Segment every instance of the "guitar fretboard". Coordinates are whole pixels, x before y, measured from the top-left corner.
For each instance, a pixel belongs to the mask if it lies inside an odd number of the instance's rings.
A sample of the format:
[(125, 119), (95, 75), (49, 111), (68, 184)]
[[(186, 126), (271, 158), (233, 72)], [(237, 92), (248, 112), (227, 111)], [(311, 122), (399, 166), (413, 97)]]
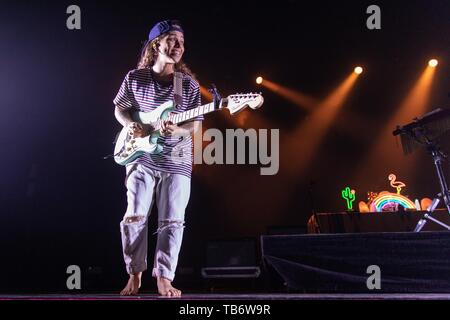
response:
[(214, 102), (212, 102), (180, 113), (175, 114), (171, 114), (168, 119), (174, 124), (176, 124), (187, 121), (196, 117), (200, 115), (202, 115), (215, 111), (216, 109), (214, 105)]

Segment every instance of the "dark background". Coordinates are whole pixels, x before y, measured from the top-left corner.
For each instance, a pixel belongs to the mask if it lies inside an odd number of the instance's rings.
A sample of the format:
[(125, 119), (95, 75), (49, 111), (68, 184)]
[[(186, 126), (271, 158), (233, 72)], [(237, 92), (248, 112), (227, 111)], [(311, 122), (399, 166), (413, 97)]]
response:
[[(185, 29), (186, 49), (185, 59), (204, 87), (214, 82), (224, 95), (236, 92), (262, 91), (266, 101), (256, 116), (269, 128), (280, 128), (280, 147), (283, 151), (283, 138), (308, 116), (307, 112), (277, 95), (256, 85), (254, 80), (258, 75), (320, 99), (326, 96), (356, 65), (361, 64), (365, 69), (335, 122), (328, 132), (312, 164), (304, 174), (287, 179), (285, 168), (281, 167), (277, 176), (259, 176), (259, 166), (219, 165), (211, 166), (201, 165), (194, 167), (191, 198), (186, 214), (187, 225), (180, 260), (179, 282), (198, 273), (205, 260), (205, 242), (216, 239), (253, 238), (265, 233), (272, 226), (304, 226), (313, 209), (310, 188), (312, 184), (314, 209), (321, 212), (341, 211), (345, 208), (339, 192), (346, 186), (373, 185), (373, 189), (388, 188), (384, 172), (367, 172), (367, 181), (352, 181), (353, 170), (362, 159), (379, 131), (421, 73), (426, 62), (433, 56), (439, 59), (428, 110), (449, 106), (450, 1), (318, 1), (308, 2), (280, 0), (270, 5), (257, 2), (231, 2), (198, 4), (188, 1), (178, 3), (170, 1), (121, 2), (99, 1), (38, 1), (2, 2), (0, 13), (0, 135), (2, 142), (0, 192), (0, 241), (1, 247), (0, 292), (36, 292), (65, 291), (67, 265), (78, 264), (84, 272), (84, 288), (118, 291), (126, 279), (121, 250), (119, 224), (126, 207), (123, 168), (101, 157), (112, 152), (112, 139), (120, 127), (114, 118), (112, 101), (127, 71), (135, 68), (142, 42), (156, 21), (172, 18), (181, 20)], [(408, 192), (416, 197), (432, 197), (438, 188), (430, 158), (423, 152), (414, 176), (402, 177), (402, 181), (410, 182)], [(382, 30), (371, 31), (366, 28), (366, 7), (378, 3), (382, 12)], [(66, 28), (66, 9), (71, 3), (81, 6), (82, 30), (70, 31)], [(204, 127), (233, 128), (236, 124), (224, 113), (215, 113), (205, 120)], [(156, 216), (152, 214), (150, 230), (156, 229)], [(353, 125), (345, 115), (364, 121)]]

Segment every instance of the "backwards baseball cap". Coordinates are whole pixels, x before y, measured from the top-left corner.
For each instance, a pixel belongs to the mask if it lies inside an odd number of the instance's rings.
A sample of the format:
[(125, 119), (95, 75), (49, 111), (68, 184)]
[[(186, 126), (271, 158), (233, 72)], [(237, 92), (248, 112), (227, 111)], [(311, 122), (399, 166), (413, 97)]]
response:
[(179, 21), (175, 20), (167, 20), (156, 23), (153, 27), (149, 32), (148, 41), (151, 41), (164, 34), (171, 31), (178, 31), (182, 33), (184, 33)]

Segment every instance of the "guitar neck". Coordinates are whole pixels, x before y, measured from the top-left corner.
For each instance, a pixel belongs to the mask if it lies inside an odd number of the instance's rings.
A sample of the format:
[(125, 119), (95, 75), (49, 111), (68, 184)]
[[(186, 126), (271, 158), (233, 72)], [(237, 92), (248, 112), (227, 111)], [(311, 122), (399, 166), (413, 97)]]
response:
[(222, 104), (220, 102), (218, 108), (215, 107), (215, 104), (216, 103), (212, 102), (180, 113), (170, 115), (169, 119), (173, 124), (177, 124), (188, 121), (198, 116), (213, 112), (220, 109)]

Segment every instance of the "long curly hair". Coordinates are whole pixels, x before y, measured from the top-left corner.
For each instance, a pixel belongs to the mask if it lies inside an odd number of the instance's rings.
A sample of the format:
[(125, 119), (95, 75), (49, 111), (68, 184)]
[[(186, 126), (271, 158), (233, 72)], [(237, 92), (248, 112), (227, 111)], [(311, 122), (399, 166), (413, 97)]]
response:
[[(158, 37), (151, 41), (146, 41), (143, 46), (139, 60), (137, 66), (138, 69), (151, 68), (157, 60), (158, 54), (158, 50), (160, 43), (161, 39), (168, 35), (163, 35)], [(175, 64), (174, 68), (176, 72), (181, 72), (190, 76), (195, 79), (195, 76), (187, 65), (181, 60)]]

